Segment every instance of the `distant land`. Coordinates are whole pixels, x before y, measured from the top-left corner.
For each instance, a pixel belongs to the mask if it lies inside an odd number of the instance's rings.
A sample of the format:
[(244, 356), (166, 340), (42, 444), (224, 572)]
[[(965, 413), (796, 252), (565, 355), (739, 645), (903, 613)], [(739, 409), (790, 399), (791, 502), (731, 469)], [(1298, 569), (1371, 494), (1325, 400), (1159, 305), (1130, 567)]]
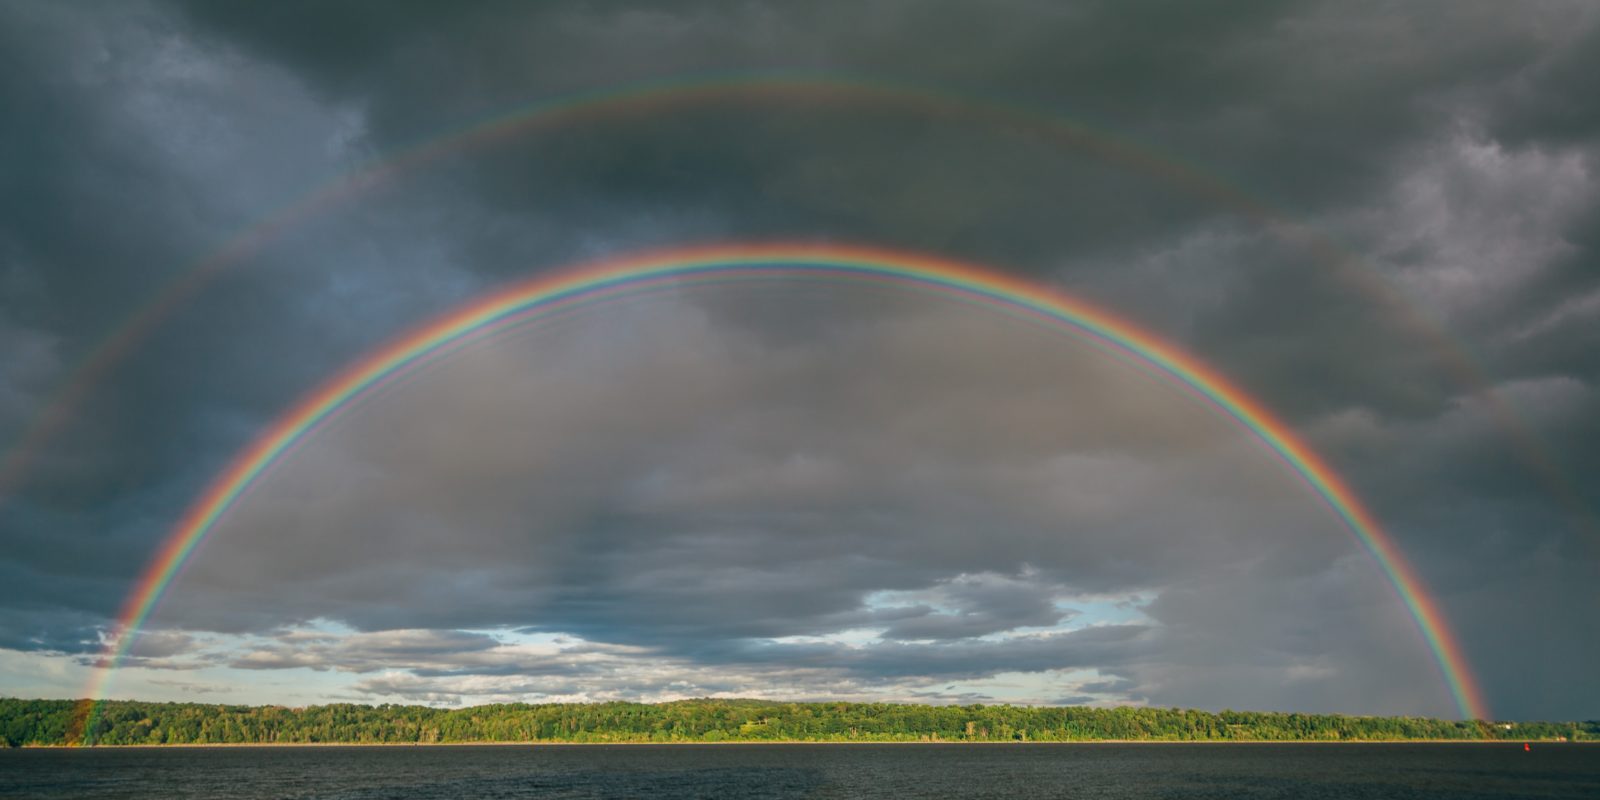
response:
[(698, 699), (651, 704), (616, 702), (581, 704), (498, 704), (449, 709), (408, 705), (334, 704), (302, 708), (128, 701), (103, 701), (91, 713), (88, 701), (0, 698), (0, 742), (7, 746), (252, 744), (375, 744), (562, 743), (1156, 741), (1600, 741), (1600, 722), (1496, 722), (1269, 712), (1207, 711), (1137, 707), (1100, 708), (993, 705), (959, 706), (831, 702), (791, 703), (741, 699)]

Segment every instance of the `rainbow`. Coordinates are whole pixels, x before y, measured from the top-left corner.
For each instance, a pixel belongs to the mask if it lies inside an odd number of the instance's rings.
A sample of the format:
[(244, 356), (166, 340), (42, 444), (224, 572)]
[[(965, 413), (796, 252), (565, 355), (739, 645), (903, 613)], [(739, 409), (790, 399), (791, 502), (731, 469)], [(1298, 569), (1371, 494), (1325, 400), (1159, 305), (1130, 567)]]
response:
[(1246, 430), (1310, 488), (1374, 558), (1415, 621), (1464, 719), (1488, 719), (1487, 705), (1445, 617), (1395, 543), (1340, 476), (1291, 429), (1259, 402), (1205, 363), (1129, 321), (1050, 288), (968, 264), (922, 254), (834, 244), (768, 243), (669, 249), (604, 260), (533, 278), (477, 299), (381, 346), (303, 398), (235, 458), (186, 512), (134, 586), (119, 615), (118, 635), (108, 646), (87, 696), (92, 702), (103, 696), (111, 675), (177, 575), (216, 525), (257, 481), (309, 437), (352, 406), (420, 366), (479, 338), (589, 304), (650, 289), (753, 279), (779, 280), (818, 279), (882, 284), (933, 293), (1016, 316), (1082, 338), (1176, 384)]
[(229, 239), (217, 250), (179, 270), (175, 278), (109, 330), (70, 371), (0, 458), (0, 504), (4, 504), (48, 441), (69, 422), (74, 411), (112, 370), (169, 317), (213, 280), (295, 226), (360, 195), (456, 153), (571, 124), (661, 110), (739, 102), (773, 102), (802, 99), (906, 110), (937, 118), (948, 114), (979, 119), (1022, 136), (1039, 138), (1153, 178), (1237, 213), (1291, 243), (1392, 314), (1393, 319), (1431, 346), (1457, 383), (1484, 400), (1484, 405), (1521, 461), (1534, 471), (1584, 530), (1600, 541), (1600, 520), (1561, 465), (1517, 411), (1495, 392), (1473, 354), (1449, 335), (1444, 325), (1395, 290), (1345, 246), (1325, 234), (1295, 222), (1272, 205), (1239, 190), (1214, 173), (1154, 147), (1059, 114), (1013, 103), (908, 84), (826, 73), (776, 72), (692, 74), (554, 96), (435, 133), (361, 166), (313, 190)]

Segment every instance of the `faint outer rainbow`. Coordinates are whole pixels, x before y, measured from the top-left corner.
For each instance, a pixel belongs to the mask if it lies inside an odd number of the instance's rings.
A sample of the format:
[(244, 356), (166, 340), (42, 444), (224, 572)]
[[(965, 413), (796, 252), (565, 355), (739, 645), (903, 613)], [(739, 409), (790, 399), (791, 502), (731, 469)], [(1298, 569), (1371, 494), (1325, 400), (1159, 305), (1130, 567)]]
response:
[(1392, 319), (1433, 347), (1444, 367), (1458, 383), (1480, 398), (1520, 460), (1532, 469), (1591, 537), (1585, 541), (1600, 542), (1600, 520), (1556, 459), (1514, 407), (1497, 393), (1475, 357), (1443, 324), (1390, 285), (1348, 247), (1317, 230), (1295, 222), (1286, 212), (1237, 188), (1213, 172), (1160, 149), (1049, 110), (936, 88), (831, 73), (764, 72), (692, 74), (560, 95), (502, 111), (428, 136), (328, 182), (233, 236), (217, 250), (180, 270), (175, 278), (109, 330), (69, 371), (14, 441), (0, 451), (0, 504), (4, 504), (41, 452), (100, 382), (172, 314), (194, 298), (210, 281), (299, 224), (388, 181), (472, 148), (492, 145), (529, 132), (651, 110), (713, 105), (735, 101), (768, 102), (803, 98), (915, 111), (929, 116), (960, 115), (1054, 143), (1159, 180), (1239, 214), (1305, 251), (1316, 261), (1391, 313)]
[[(1464, 718), (1488, 719), (1488, 709), (1462, 651), (1439, 608), (1391, 538), (1338, 474), (1284, 423), (1259, 402), (1203, 362), (1128, 321), (1054, 289), (959, 262), (922, 254), (856, 246), (824, 244), (760, 243), (659, 250), (596, 262), (533, 278), (474, 300), (374, 351), (305, 397), (241, 452), (188, 510), (131, 591), (118, 618), (120, 632), (108, 647), (87, 694), (91, 701), (100, 699), (109, 678), (170, 585), (205, 537), (251, 485), (306, 437), (357, 400), (431, 358), (507, 325), (524, 323), (572, 307), (654, 287), (754, 279), (830, 279), (882, 283), (944, 295), (1019, 316), (1082, 337), (1181, 386), (1245, 428), (1319, 496), (1378, 563), (1419, 628)], [(85, 730), (92, 731), (93, 710)]]

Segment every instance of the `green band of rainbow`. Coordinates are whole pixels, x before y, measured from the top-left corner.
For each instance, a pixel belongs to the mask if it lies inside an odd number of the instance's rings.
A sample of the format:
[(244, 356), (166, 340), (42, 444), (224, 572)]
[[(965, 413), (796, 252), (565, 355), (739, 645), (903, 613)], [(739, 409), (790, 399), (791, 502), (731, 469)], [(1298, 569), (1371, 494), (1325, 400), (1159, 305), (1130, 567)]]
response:
[(1487, 720), (1487, 707), (1466, 660), (1439, 607), (1392, 540), (1339, 475), (1291, 429), (1257, 401), (1206, 364), (1129, 321), (1047, 287), (966, 264), (921, 254), (844, 245), (771, 243), (727, 245), (655, 251), (592, 263), (527, 280), (469, 303), (382, 346), (304, 398), (240, 453), (189, 509), (135, 585), (119, 616), (121, 633), (110, 646), (88, 694), (92, 701), (102, 696), (110, 676), (178, 573), (207, 535), (251, 485), (305, 437), (360, 398), (421, 363), (507, 324), (517, 324), (585, 303), (668, 284), (724, 281), (746, 277), (839, 279), (879, 282), (943, 294), (1048, 324), (1127, 357), (1198, 396), (1251, 433), (1322, 499), (1380, 566), (1419, 628), (1463, 717)]

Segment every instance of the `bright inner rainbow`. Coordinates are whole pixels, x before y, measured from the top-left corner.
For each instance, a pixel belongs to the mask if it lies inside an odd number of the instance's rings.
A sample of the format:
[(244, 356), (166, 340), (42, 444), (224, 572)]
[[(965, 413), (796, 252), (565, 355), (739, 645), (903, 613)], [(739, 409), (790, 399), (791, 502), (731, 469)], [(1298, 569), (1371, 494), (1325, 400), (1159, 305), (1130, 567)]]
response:
[[(1025, 318), (1082, 338), (1135, 363), (1194, 394), (1250, 432), (1323, 500), (1380, 566), (1419, 628), (1464, 719), (1489, 719), (1487, 707), (1463, 653), (1438, 606), (1393, 541), (1338, 474), (1269, 409), (1201, 361), (1122, 318), (1053, 289), (971, 265), (922, 254), (844, 245), (770, 243), (738, 244), (654, 251), (591, 263), (527, 280), (470, 302), (372, 352), (304, 398), (241, 452), (188, 510), (135, 585), (119, 615), (119, 633), (109, 646), (86, 695), (92, 703), (102, 697), (112, 674), (175, 577), (208, 534), (261, 475), (283, 459), (302, 440), (356, 402), (418, 366), (509, 325), (528, 323), (565, 309), (655, 287), (749, 279), (821, 279), (879, 283), (935, 293)], [(94, 712), (91, 705), (84, 731), (93, 731)]]

